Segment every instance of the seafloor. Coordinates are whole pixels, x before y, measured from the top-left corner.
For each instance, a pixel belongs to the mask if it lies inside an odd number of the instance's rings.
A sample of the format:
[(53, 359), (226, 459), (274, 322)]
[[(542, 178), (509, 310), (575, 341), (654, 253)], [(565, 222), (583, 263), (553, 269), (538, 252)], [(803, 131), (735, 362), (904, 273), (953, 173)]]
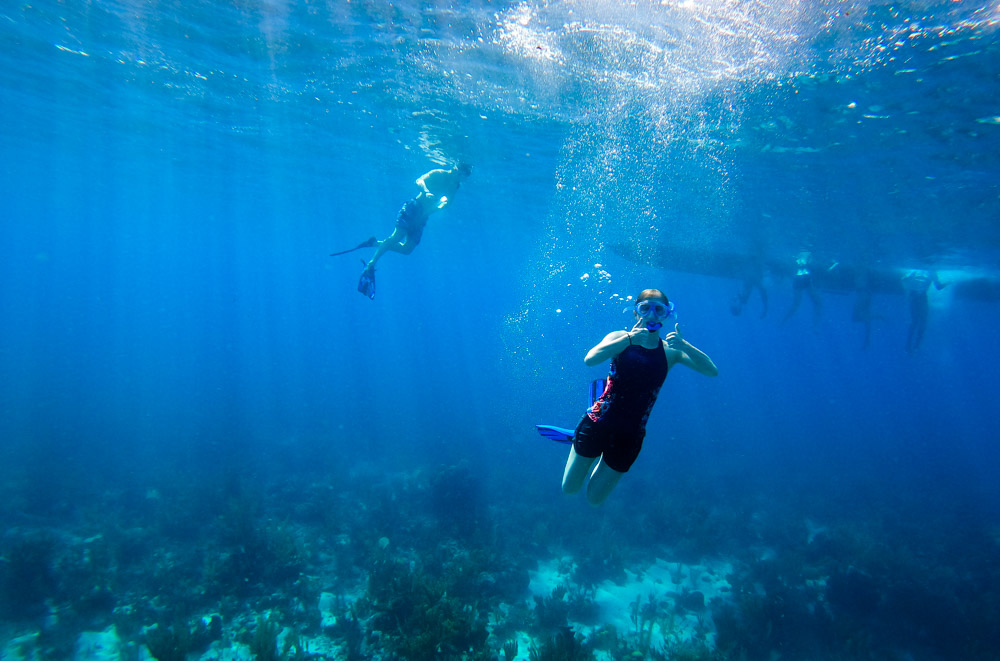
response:
[(265, 478), (245, 469), (217, 479), (177, 475), (153, 488), (108, 490), (100, 498), (45, 499), (41, 487), (33, 493), (6, 487), (0, 587), (2, 660), (281, 659), (796, 659), (995, 659), (1000, 646), (996, 534), (971, 526), (955, 527), (951, 512), (901, 501), (838, 517), (831, 508), (826, 522), (800, 518), (805, 503), (779, 503), (710, 493), (695, 478), (673, 485), (669, 494), (637, 504), (619, 500), (596, 512), (558, 492), (558, 474), (544, 492), (529, 484), (507, 500), (482, 484), (467, 464), (393, 474), (356, 469), (321, 479), (291, 472)]

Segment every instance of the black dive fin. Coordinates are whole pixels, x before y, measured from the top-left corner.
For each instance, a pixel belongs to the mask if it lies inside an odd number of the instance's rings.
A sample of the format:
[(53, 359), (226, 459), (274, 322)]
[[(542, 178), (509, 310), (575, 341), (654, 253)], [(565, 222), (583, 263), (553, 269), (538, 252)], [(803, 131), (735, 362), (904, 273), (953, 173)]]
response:
[(376, 237), (373, 236), (368, 239), (357, 246), (349, 249), (337, 252), (331, 253), (330, 256), (337, 256), (345, 254), (364, 248), (374, 247), (378, 244)]
[(374, 299), (376, 290), (375, 285), (375, 270), (366, 267), (359, 279), (358, 287), (358, 291), (371, 299)]

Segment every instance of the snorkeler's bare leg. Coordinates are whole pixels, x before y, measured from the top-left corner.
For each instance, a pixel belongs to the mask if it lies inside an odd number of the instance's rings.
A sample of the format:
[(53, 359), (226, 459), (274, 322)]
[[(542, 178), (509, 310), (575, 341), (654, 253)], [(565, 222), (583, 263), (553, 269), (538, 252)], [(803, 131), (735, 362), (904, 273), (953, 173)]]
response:
[(782, 323), (786, 323), (796, 312), (801, 302), (802, 294), (802, 289), (795, 289), (793, 293), (793, 301), (792, 305), (782, 320)]
[(404, 243), (393, 249), (395, 251), (405, 255), (412, 253), (415, 248), (417, 244), (411, 241), (408, 237)]
[(562, 489), (564, 493), (569, 494), (577, 493), (581, 489), (595, 459), (582, 457), (575, 452), (575, 448), (572, 447), (565, 467), (562, 483)]
[(742, 288), (738, 296), (741, 305), (746, 305), (751, 295), (754, 285), (751, 280), (744, 280)]
[(402, 252), (399, 245), (406, 239), (407, 235), (405, 231), (397, 227), (389, 237), (383, 240), (378, 242), (378, 247), (374, 255), (367, 265), (367, 269), (373, 269), (380, 258), (388, 251)]
[(920, 347), (926, 326), (926, 317), (922, 318), (916, 318), (911, 322), (908, 333), (906, 352), (910, 353), (914, 352)]
[(813, 323), (814, 327), (818, 327), (822, 316), (822, 300), (818, 292), (811, 287), (808, 290), (809, 295), (814, 307), (813, 312)]
[(589, 503), (595, 507), (601, 505), (611, 493), (624, 473), (610, 468), (601, 460), (593, 471), (587, 489), (587, 498)]

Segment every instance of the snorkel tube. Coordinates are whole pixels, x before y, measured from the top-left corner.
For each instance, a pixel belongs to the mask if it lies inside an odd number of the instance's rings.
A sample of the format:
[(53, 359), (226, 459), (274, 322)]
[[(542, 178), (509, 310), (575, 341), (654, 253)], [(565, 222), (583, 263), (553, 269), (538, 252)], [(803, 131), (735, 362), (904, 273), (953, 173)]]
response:
[(646, 325), (646, 327), (649, 331), (654, 332), (660, 329), (663, 325), (663, 323), (650, 321)]

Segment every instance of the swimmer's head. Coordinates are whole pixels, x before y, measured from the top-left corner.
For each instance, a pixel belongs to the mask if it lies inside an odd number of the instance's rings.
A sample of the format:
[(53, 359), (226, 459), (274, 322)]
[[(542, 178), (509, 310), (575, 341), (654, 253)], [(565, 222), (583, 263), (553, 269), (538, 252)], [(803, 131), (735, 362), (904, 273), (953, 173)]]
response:
[(460, 162), (455, 166), (455, 170), (464, 177), (469, 177), (472, 173), (473, 168), (472, 164), (465, 162)]
[(645, 320), (647, 329), (654, 332), (659, 330), (663, 325), (662, 320), (665, 320), (673, 314), (673, 306), (663, 292), (657, 289), (646, 289), (640, 293), (636, 300), (635, 312), (636, 318)]
[(656, 299), (660, 300), (669, 307), (670, 303), (666, 295), (661, 290), (653, 288), (643, 290), (637, 297), (635, 302), (638, 303), (644, 300)]

